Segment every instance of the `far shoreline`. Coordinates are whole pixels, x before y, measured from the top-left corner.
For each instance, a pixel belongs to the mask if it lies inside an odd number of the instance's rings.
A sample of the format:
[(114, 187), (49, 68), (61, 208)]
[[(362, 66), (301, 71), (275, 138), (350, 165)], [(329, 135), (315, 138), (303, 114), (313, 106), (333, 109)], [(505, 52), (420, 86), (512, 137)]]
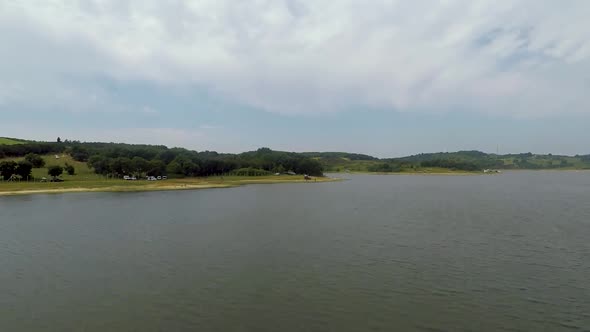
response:
[(343, 172), (331, 171), (326, 172), (326, 174), (345, 175), (345, 174), (356, 175), (401, 175), (424, 176), (470, 176), (483, 175), (487, 176), (494, 175), (500, 175), (504, 173), (515, 172), (525, 172), (529, 171), (536, 172), (541, 172), (545, 171), (552, 172), (590, 172), (590, 169), (500, 169), (500, 172), (495, 172), (485, 173), (482, 171), (476, 171), (472, 172), (466, 171), (456, 171), (440, 172), (436, 171), (430, 172), (380, 172), (358, 171)]

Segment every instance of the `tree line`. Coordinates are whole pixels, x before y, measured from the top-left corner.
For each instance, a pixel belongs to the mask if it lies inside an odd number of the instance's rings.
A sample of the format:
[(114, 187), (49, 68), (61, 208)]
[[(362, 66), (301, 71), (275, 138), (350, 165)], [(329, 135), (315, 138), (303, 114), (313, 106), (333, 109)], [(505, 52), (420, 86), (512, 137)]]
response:
[[(199, 152), (181, 148), (170, 148), (160, 145), (145, 145), (110, 143), (87, 143), (65, 140), (60, 142), (37, 142), (14, 145), (0, 145), (0, 157), (19, 157), (31, 154), (59, 154), (63, 153), (71, 155), (74, 160), (87, 163), (97, 174), (117, 176), (130, 175), (144, 175), (153, 176), (168, 175), (180, 177), (187, 176), (206, 176), (227, 174), (237, 170), (249, 169), (248, 173), (257, 174), (293, 172), (297, 174), (305, 174), (317, 176), (323, 175), (323, 167), (318, 161), (299, 153), (276, 151), (266, 148), (261, 148), (255, 151), (236, 154), (224, 154), (213, 151), (203, 151)], [(256, 172), (251, 170), (261, 170)]]
[(263, 148), (256, 151), (234, 155), (230, 154), (219, 154), (215, 152), (198, 152), (181, 149), (169, 149), (160, 151), (149, 159), (139, 156), (129, 157), (127, 151), (121, 151), (125, 154), (114, 156), (108, 153), (101, 153), (93, 155), (88, 158), (88, 165), (94, 169), (97, 174), (124, 175), (128, 174), (153, 176), (170, 175), (178, 177), (189, 176), (207, 176), (227, 174), (240, 170), (247, 175), (259, 175), (273, 173), (282, 173), (290, 171), (300, 174), (306, 174), (320, 176), (324, 173), (321, 164), (315, 160), (293, 153), (274, 151)]

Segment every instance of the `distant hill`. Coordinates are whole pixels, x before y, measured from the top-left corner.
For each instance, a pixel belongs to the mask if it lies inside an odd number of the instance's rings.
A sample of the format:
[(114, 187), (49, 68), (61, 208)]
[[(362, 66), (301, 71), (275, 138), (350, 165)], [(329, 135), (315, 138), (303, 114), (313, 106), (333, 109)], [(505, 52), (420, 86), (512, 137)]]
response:
[[(480, 151), (469, 151), (424, 153), (398, 158), (385, 158), (381, 159), (365, 154), (341, 152), (307, 152), (299, 153), (276, 151), (267, 148), (236, 154), (218, 153), (214, 151), (204, 151), (198, 152), (180, 148), (168, 148), (162, 145), (142, 145), (136, 144), (65, 141), (60, 143), (54, 142), (38, 142), (12, 138), (0, 138), (0, 157), (21, 157), (28, 153), (44, 155), (56, 153), (66, 153), (79, 162), (89, 161), (89, 165), (98, 173), (107, 173), (129, 171), (128, 162), (137, 157), (137, 163), (152, 162), (150, 169), (158, 168), (158, 174), (173, 170), (179, 174), (203, 176), (213, 174), (223, 174), (236, 169), (247, 168), (259, 169), (269, 172), (278, 173), (293, 171), (297, 173), (320, 174), (324, 171), (329, 172), (426, 172), (434, 170), (480, 171), (484, 169), (590, 169), (590, 155), (578, 155), (574, 156), (526, 153), (501, 155), (484, 153)], [(142, 165), (141, 169), (147, 168)]]
[(336, 158), (340, 153), (333, 155), (329, 153), (306, 153), (310, 156), (315, 156), (322, 164), (327, 172), (355, 171), (360, 172), (390, 172), (417, 171), (428, 168), (440, 168), (465, 171), (479, 171), (485, 169), (590, 169), (590, 155), (578, 155), (574, 156), (526, 153), (501, 155), (489, 154), (479, 151), (460, 151), (454, 152), (423, 153), (399, 158), (388, 158), (380, 159), (368, 156), (354, 159), (343, 156)]
[(19, 139), (3, 137), (0, 137), (0, 145), (10, 145), (23, 144), (27, 142), (27, 141)]
[(302, 155), (313, 158), (320, 158), (325, 160), (330, 159), (359, 160), (378, 160), (378, 158), (363, 154), (354, 153), (340, 152), (303, 152)]

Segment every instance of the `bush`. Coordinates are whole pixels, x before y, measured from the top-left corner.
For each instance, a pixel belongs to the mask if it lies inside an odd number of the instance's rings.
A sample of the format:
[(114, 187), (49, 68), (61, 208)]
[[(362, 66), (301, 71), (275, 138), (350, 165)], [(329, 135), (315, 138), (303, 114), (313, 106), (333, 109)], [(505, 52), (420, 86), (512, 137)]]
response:
[(71, 175), (75, 175), (75, 170), (74, 166), (71, 165), (67, 163), (65, 165), (65, 169), (68, 174)]
[(15, 172), (17, 167), (17, 163), (13, 161), (4, 161), (0, 163), (0, 174), (4, 180), (9, 180)]
[(19, 176), (23, 179), (27, 179), (31, 177), (31, 173), (33, 166), (29, 161), (25, 160), (22, 160), (18, 162), (15, 170), (15, 174)]
[(51, 177), (55, 178), (59, 176), (63, 173), (63, 168), (60, 166), (54, 165), (56, 166), (50, 166), (48, 169), (48, 175), (53, 176)]
[(33, 168), (41, 168), (45, 166), (45, 161), (40, 155), (33, 153), (29, 153), (24, 156), (25, 160), (32, 164)]

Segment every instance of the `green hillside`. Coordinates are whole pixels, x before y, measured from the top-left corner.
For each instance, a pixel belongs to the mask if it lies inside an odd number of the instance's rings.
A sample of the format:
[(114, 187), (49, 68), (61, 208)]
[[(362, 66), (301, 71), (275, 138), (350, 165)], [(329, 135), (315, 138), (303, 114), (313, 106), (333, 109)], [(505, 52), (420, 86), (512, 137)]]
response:
[[(578, 155), (574, 156), (524, 153), (500, 155), (474, 151), (424, 153), (398, 158), (377, 158), (364, 154), (340, 152), (310, 152), (298, 153), (275, 151), (267, 148), (236, 154), (219, 153), (212, 151), (192, 151), (180, 148), (170, 148), (160, 145), (146, 145), (115, 143), (82, 142), (66, 140), (62, 142), (42, 142), (28, 141), (12, 138), (0, 138), (0, 159), (19, 159), (30, 153), (44, 156), (47, 166), (57, 163), (63, 164), (67, 161), (77, 169), (80, 175), (112, 175), (121, 176), (127, 174), (189, 176), (207, 176), (231, 173), (236, 170), (251, 169), (262, 172), (279, 173), (290, 173), (320, 175), (324, 172), (378, 172), (382, 173), (401, 172), (415, 173), (480, 172), (486, 169), (590, 169), (590, 155)], [(37, 177), (47, 170), (35, 169), (32, 174)], [(61, 155), (60, 160), (54, 155)]]
[(426, 153), (397, 158), (352, 160), (344, 157), (336, 158), (320, 156), (316, 159), (320, 161), (327, 172), (427, 172), (433, 169), (446, 169), (450, 170), (475, 172), (489, 169), (590, 169), (590, 155), (578, 155), (574, 156), (528, 153), (499, 155), (486, 153), (478, 151), (461, 151), (446, 153)]
[(2, 137), (0, 137), (0, 145), (11, 145), (22, 144), (26, 143), (26, 141), (18, 139)]

